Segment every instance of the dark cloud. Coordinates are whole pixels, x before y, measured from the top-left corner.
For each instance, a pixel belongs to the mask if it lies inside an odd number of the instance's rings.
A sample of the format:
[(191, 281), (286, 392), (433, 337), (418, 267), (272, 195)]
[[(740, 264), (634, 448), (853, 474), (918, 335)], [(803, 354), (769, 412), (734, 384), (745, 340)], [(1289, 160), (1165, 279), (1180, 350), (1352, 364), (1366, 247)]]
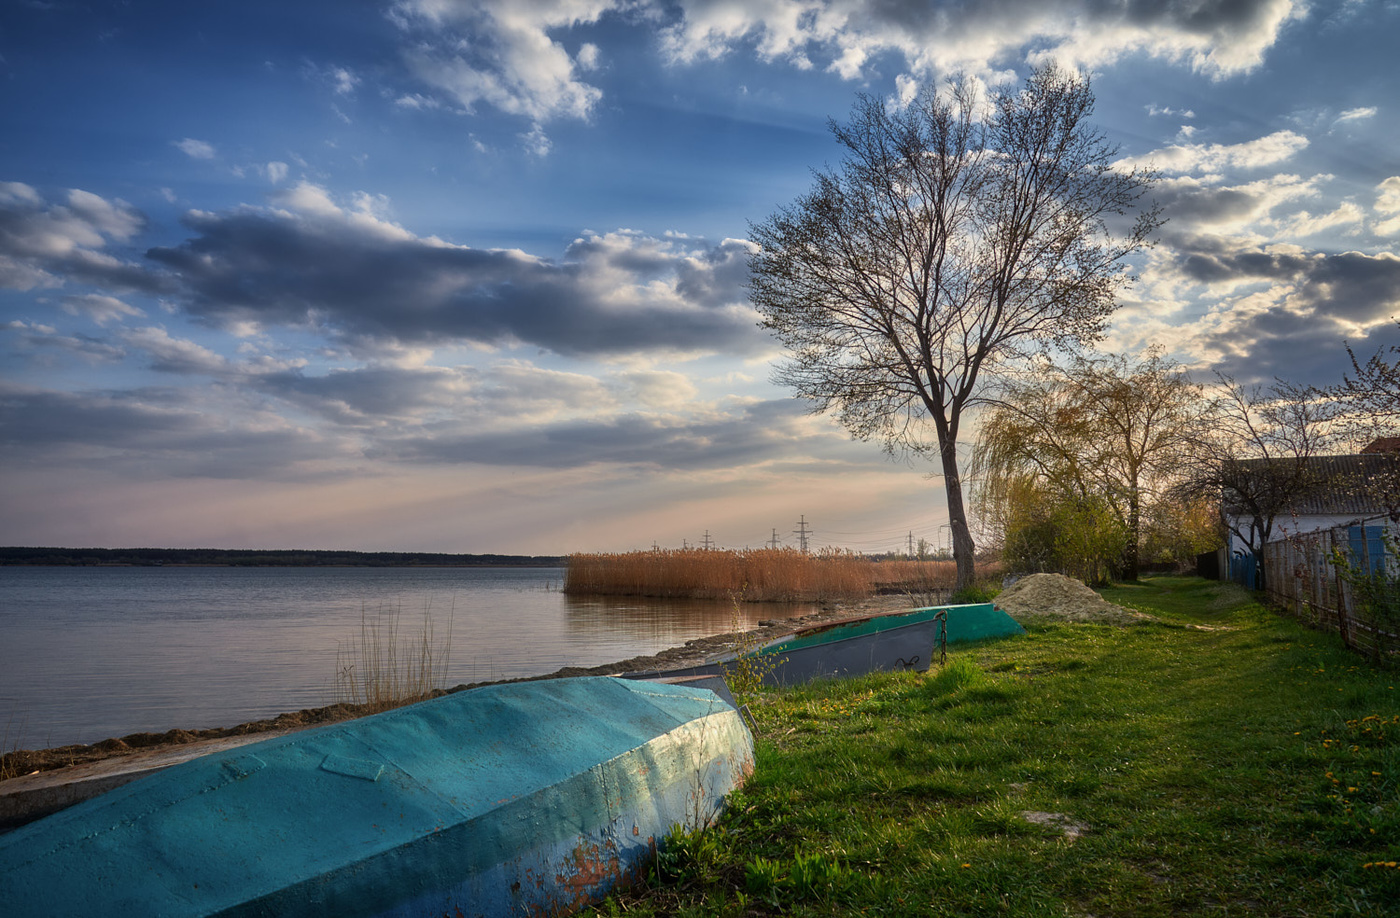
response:
[(1306, 274), (1316, 263), (1312, 257), (1266, 253), (1255, 250), (1224, 253), (1183, 253), (1180, 258), (1181, 271), (1191, 280), (1203, 283), (1216, 283), (1228, 281), (1266, 280), (1291, 280)]
[(473, 249), (420, 238), (366, 216), (340, 212), (296, 215), (283, 211), (245, 210), (229, 214), (193, 213), (185, 221), (197, 235), (178, 247), (151, 249), (147, 254), (179, 280), (184, 309), (214, 324), (253, 323), (315, 329), (362, 348), (384, 343), (413, 346), (469, 341), (494, 345), (529, 344), (567, 355), (601, 355), (658, 350), (753, 352), (762, 346), (742, 285), (748, 250), (745, 243), (728, 242), (691, 252), (681, 246), (624, 233), (578, 240), (557, 263), (516, 251)]
[(0, 454), (11, 467), (74, 467), (159, 469), (162, 476), (278, 480), (293, 480), (312, 474), (308, 466), (317, 465), (314, 475), (328, 474), (329, 445), (320, 437), (265, 416), (239, 416), (231, 411), (215, 411), (180, 390), (142, 390), (96, 393), (60, 392), (0, 384)]
[(1315, 257), (1301, 294), (1319, 313), (1343, 316), (1368, 324), (1400, 313), (1400, 258), (1388, 252), (1370, 256), (1356, 251)]
[(1324, 319), (1342, 319), (1370, 326), (1400, 312), (1400, 257), (1389, 253), (1371, 255), (1359, 252), (1297, 254), (1262, 251), (1256, 248), (1230, 247), (1218, 239), (1208, 239), (1194, 251), (1183, 249), (1178, 254), (1178, 267), (1189, 280), (1205, 284), (1265, 282), (1286, 283), (1295, 286), (1288, 307), (1292, 312)]
[[(632, 414), (614, 418), (570, 420), (541, 425), (480, 432), (443, 432), (384, 444), (384, 459), (440, 463), (472, 463), (564, 469), (603, 463), (692, 470), (741, 467), (767, 461), (810, 455), (821, 440), (797, 429), (805, 408), (792, 400), (758, 402), (735, 413), (703, 418), (670, 418)], [(838, 454), (850, 454), (850, 442), (843, 436), (833, 434), (828, 445)], [(862, 451), (866, 459), (880, 460), (879, 449), (867, 446)]]

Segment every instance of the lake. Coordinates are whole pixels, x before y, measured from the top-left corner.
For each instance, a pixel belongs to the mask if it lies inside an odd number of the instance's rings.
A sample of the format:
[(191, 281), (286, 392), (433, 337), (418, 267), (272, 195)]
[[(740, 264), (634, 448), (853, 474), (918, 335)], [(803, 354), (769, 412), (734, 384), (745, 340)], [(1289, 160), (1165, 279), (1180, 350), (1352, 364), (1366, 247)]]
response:
[(594, 666), (652, 653), (702, 637), (758, 621), (814, 611), (812, 605), (756, 605), (735, 609), (733, 603), (573, 597), (562, 595), (563, 568), (244, 568), (222, 567), (0, 567), (0, 751), (92, 742), (136, 732), (225, 727), (337, 701), (336, 668), (355, 661), (364, 623), (387, 626), (396, 617), (400, 639), (419, 638), (430, 628), (433, 642), (447, 657), (447, 685), (551, 673), (564, 666)]

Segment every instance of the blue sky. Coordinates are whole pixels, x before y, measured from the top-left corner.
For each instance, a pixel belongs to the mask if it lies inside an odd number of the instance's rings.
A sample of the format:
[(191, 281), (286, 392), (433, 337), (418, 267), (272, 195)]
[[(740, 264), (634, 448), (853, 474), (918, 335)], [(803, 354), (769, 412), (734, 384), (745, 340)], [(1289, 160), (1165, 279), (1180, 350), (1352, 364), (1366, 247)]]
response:
[(965, 72), (991, 87), (1012, 85), (1047, 58), (1093, 75), (1099, 124), (1129, 164), (1150, 162), (1163, 172), (1155, 194), (1168, 218), (1102, 347), (1128, 353), (1160, 344), (1206, 379), (1217, 368), (1248, 381), (1335, 382), (1346, 368), (1344, 340), (1364, 353), (1394, 341), (1400, 294), (1399, 3), (1274, 0), (1148, 4), (1031, 0), (959, 3), (840, 0), (508, 0), (299, 3), (34, 2), (0, 11), (0, 545), (322, 548), (542, 553), (698, 544), (757, 547), (776, 535), (789, 545), (804, 515), (819, 544), (883, 552), (914, 538), (947, 542), (941, 483), (928, 466), (891, 461), (770, 383), (776, 349), (745, 299), (748, 228), (809, 188), (812, 170), (838, 160), (826, 119), (844, 119), (859, 92), (898, 103), (919, 83)]

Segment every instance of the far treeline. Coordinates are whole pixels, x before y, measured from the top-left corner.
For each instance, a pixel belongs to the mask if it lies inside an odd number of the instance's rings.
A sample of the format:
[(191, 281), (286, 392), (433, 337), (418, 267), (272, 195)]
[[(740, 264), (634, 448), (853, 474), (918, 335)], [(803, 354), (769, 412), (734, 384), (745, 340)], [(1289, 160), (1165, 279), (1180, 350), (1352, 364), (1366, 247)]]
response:
[(460, 554), (421, 552), (370, 552), (303, 550), (249, 550), (137, 548), (129, 549), (28, 547), (0, 547), (0, 565), (109, 566), (144, 566), (167, 565), (208, 566), (337, 567), (394, 567), (563, 566), (564, 558), (557, 556), (529, 556), (490, 554)]

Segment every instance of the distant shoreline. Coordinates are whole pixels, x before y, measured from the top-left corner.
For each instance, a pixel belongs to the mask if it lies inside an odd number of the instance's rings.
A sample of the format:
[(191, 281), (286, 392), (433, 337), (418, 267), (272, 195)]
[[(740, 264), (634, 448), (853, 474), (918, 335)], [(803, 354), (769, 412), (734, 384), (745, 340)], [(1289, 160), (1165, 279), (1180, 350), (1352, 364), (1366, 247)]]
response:
[(222, 567), (406, 567), (437, 568), (470, 567), (562, 567), (567, 563), (565, 556), (533, 556), (494, 554), (461, 554), (422, 552), (369, 552), (322, 550), (184, 549), (136, 548), (112, 549), (0, 546), (0, 566), (27, 566), (120, 567), (143, 566)]

